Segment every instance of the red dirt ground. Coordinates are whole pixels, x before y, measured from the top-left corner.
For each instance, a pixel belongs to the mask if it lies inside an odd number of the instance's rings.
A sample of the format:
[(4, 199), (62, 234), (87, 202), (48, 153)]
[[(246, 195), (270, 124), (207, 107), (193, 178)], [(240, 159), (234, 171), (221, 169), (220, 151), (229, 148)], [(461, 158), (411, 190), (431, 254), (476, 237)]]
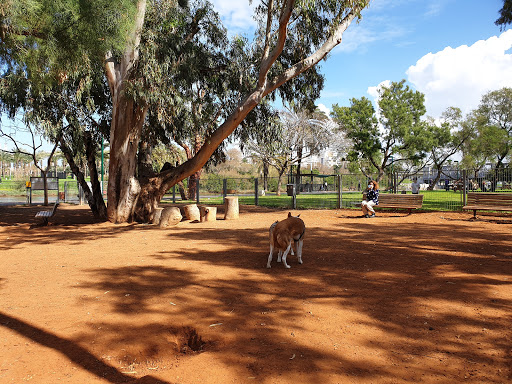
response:
[(274, 259), (272, 269), (265, 269), (268, 253), (268, 228), (276, 219), (284, 219), (288, 212), (240, 206), (240, 220), (225, 220), (220, 206), (217, 222), (195, 223), (184, 221), (168, 230), (141, 224), (116, 225), (95, 222), (87, 208), (62, 204), (48, 227), (37, 226), (34, 216), (40, 207), (0, 207), (0, 383), (129, 383), (136, 384), (208, 383), (504, 383), (512, 381), (512, 259), (511, 216), (483, 214), (474, 222), (471, 213), (417, 212), (410, 214), (389, 212), (372, 219), (361, 218), (358, 210), (312, 210), (299, 212), (307, 227), (302, 266), (290, 255), (288, 271)]

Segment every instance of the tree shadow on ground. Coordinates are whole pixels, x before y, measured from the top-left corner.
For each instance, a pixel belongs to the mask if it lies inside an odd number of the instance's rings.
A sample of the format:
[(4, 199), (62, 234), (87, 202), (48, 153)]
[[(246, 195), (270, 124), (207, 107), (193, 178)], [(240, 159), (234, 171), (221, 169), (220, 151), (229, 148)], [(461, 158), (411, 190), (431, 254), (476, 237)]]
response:
[(142, 384), (168, 384), (167, 382), (148, 376), (139, 381), (128, 375), (124, 374), (114, 367), (97, 358), (87, 350), (76, 343), (32, 325), (24, 321), (8, 315), (4, 313), (0, 313), (0, 325), (13, 331), (20, 335), (33, 341), (43, 346), (54, 350), (61, 353), (74, 363), (92, 374), (109, 382), (117, 384), (123, 383)]
[(43, 225), (33, 216), (40, 211), (40, 207), (28, 206), (0, 206), (0, 226), (10, 230), (7, 240), (0, 243), (0, 250), (7, 250), (20, 247), (27, 242), (39, 244), (68, 242), (70, 245), (79, 244), (104, 238), (112, 238), (120, 234), (133, 230), (140, 231), (154, 229), (150, 225), (146, 226), (134, 223), (118, 225), (113, 225), (94, 218), (90, 210), (83, 206), (79, 207), (67, 204), (62, 204), (57, 213), (51, 220), (49, 225)]
[[(452, 223), (441, 225), (415, 224), (413, 228), (403, 228), (400, 223), (381, 226), (376, 221), (362, 229), (359, 224), (344, 224), (337, 230), (308, 226), (304, 246), (304, 265), (300, 265), (290, 256), (291, 271), (274, 262), (272, 270), (265, 269), (268, 243), (267, 227), (258, 231), (241, 229), (227, 231), (178, 229), (172, 235), (186, 240), (197, 248), (154, 253), (155, 262), (178, 259), (204, 263), (202, 268), (212, 270), (212, 274), (191, 273), (186, 268), (171, 268), (160, 265), (147, 265), (143, 267), (103, 268), (88, 270), (89, 279), (80, 287), (96, 291), (109, 291), (112, 312), (123, 314), (153, 314), (164, 318), (151, 324), (131, 326), (126, 323), (102, 323), (109, 345), (120, 347), (129, 339), (139, 349), (144, 348), (155, 357), (168, 347), (169, 337), (183, 323), (201, 330), (208, 329), (208, 324), (222, 324), (223, 335), (211, 349), (211, 353), (221, 352), (227, 366), (244, 366), (260, 379), (300, 372), (307, 381), (314, 382), (340, 374), (373, 380), (401, 378), (407, 382), (428, 374), (439, 379), (446, 377), (461, 379), (465, 374), (482, 381), (496, 382), (511, 377), (509, 314), (512, 308), (512, 300), (495, 295), (494, 289), (510, 285), (512, 250), (509, 236), (476, 229), (470, 232)], [(326, 321), (318, 328), (325, 334), (324, 341), (313, 345), (308, 342), (308, 323)], [(365, 353), (333, 348), (363, 332), (369, 337), (359, 336), (359, 344), (352, 347), (362, 349)], [(210, 251), (200, 245), (201, 241), (214, 241), (224, 244), (226, 251)], [(334, 308), (334, 318), (327, 318), (306, 309), (310, 307), (321, 310), (326, 306)], [(215, 276), (214, 268), (225, 265), (236, 271), (235, 275)], [(468, 373), (472, 364), (479, 369), (479, 373)], [(161, 305), (171, 299), (180, 305)], [(81, 335), (86, 342), (91, 335)], [(345, 324), (343, 316), (350, 316)], [(293, 336), (302, 333), (301, 339)]]
[[(423, 223), (405, 226), (397, 216), (396, 222), (363, 221), (350, 220), (328, 228), (308, 225), (304, 245), (304, 265), (298, 265), (294, 257), (289, 257), (290, 271), (274, 261), (272, 269), (265, 269), (268, 252), (268, 226), (253, 228), (175, 228), (166, 236), (171, 240), (182, 240), (194, 246), (151, 252), (152, 263), (110, 268), (92, 267), (86, 270), (77, 288), (91, 291), (92, 297), (108, 292), (101, 301), (83, 298), (83, 304), (92, 308), (101, 304), (110, 316), (92, 322), (71, 344), (78, 347), (99, 339), (96, 350), (108, 353), (124, 350), (123, 361), (128, 364), (144, 359), (170, 359), (185, 346), (180, 341), (186, 329), (195, 329), (205, 341), (204, 352), (222, 359), (225, 365), (238, 372), (249, 372), (261, 381), (281, 376), (293, 378), (300, 373), (303, 382), (325, 382), (356, 377), (366, 381), (421, 382), (423, 375), (430, 375), (433, 381), (464, 381), (464, 376), (482, 382), (503, 382), (512, 378), (510, 348), (512, 337), (509, 324), (512, 302), (501, 288), (510, 286), (512, 245), (508, 234), (498, 233), (449, 221), (442, 225)], [(155, 227), (135, 225), (99, 227), (84, 225), (77, 231), (56, 231), (44, 227), (35, 236), (37, 242), (58, 241), (80, 244), (99, 238), (112, 238), (130, 231), (153, 231)], [(21, 229), (14, 237), (13, 244), (1, 244), (0, 248), (9, 249), (32, 238), (34, 232)], [(49, 334), (49, 347), (59, 350), (54, 334)], [(209, 243), (223, 244), (224, 250), (211, 250)], [(229, 273), (218, 271), (219, 266), (227, 268)], [(30, 334), (30, 329), (15, 332)], [(269, 225), (274, 221), (269, 213)]]

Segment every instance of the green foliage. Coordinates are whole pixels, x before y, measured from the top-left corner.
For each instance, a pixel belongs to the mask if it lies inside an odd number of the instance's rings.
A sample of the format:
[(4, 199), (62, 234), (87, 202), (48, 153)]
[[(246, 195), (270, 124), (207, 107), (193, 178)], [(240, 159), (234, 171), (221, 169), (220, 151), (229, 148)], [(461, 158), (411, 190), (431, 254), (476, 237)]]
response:
[(425, 123), (420, 120), (425, 113), (424, 96), (421, 92), (411, 90), (404, 80), (398, 82), (392, 82), (389, 87), (382, 87), (378, 104), (379, 112), (378, 117), (370, 101), (364, 97), (360, 99), (351, 99), (350, 107), (333, 106), (333, 114), (341, 129), (353, 143), (349, 154), (349, 160), (358, 163), (359, 167), (367, 173), (371, 172), (373, 167), (379, 170), (380, 178), (389, 165), (399, 162), (409, 162), (416, 164), (427, 155), (432, 146), (431, 136)]
[(384, 130), (383, 141), (387, 143), (387, 148), (390, 153), (399, 155), (403, 158), (416, 161), (426, 156), (425, 152), (429, 150), (428, 141), (428, 131), (421, 120), (426, 111), (424, 104), (424, 94), (410, 89), (408, 85), (405, 85), (405, 79), (397, 83), (393, 81), (389, 87), (383, 87), (380, 93), (379, 105), (380, 115), (379, 121)]
[(222, 193), (223, 187), (223, 177), (219, 175), (215, 174), (209, 174), (206, 176), (201, 178), (201, 188), (205, 189), (209, 192), (218, 193)]
[(103, 0), (87, 1), (65, 0), (60, 1), (38, 0), (18, 0), (6, 2), (3, 6), (0, 21), (2, 33), (2, 43), (0, 47), (0, 57), (7, 71), (21, 69), (27, 73), (33, 84), (44, 88), (58, 83), (62, 77), (77, 70), (83, 63), (93, 60), (104, 60), (106, 51), (120, 51), (127, 42), (126, 37), (127, 33), (132, 27), (133, 16), (136, 10), (136, 2), (132, 0)]
[(494, 163), (497, 168), (501, 167), (503, 163), (511, 153), (512, 145), (512, 88), (505, 87), (499, 90), (489, 92), (483, 96), (479, 107), (468, 117), (467, 122), (468, 126), (472, 126), (475, 133), (472, 139), (465, 148), (464, 155), (464, 160), (465, 164), (478, 166), (490, 161)]
[[(0, 56), (4, 89), (0, 89), (1, 106), (14, 116), (16, 111), (25, 110), (27, 118), (45, 127), (47, 136), (54, 140), (63, 136), (75, 156), (83, 154), (84, 137), (92, 136), (96, 144), (105, 136), (112, 135), (112, 164), (116, 164), (118, 154), (122, 165), (135, 164), (136, 148), (140, 149), (139, 160), (144, 158), (142, 151), (162, 143), (168, 145), (173, 142), (190, 146), (193, 157), (203, 147), (208, 157), (216, 149), (212, 162), (222, 161), (222, 142), (238, 126), (231, 138), (240, 140), (277, 141), (276, 114), (262, 98), (270, 92), (270, 101), (278, 95), (310, 111), (323, 86), (323, 78), (316, 69), (301, 72), (325, 56), (333, 46), (321, 52), (308, 64), (305, 60), (327, 41), (339, 41), (340, 35), (333, 39), (332, 33), (353, 11), (357, 14), (369, 1), (300, 1), (294, 4), (292, 18), (285, 18), (284, 2), (262, 3), (258, 16), (271, 15), (270, 23), (263, 22), (254, 42), (238, 36), (229, 41), (218, 16), (207, 1), (169, 1), (140, 2), (135, 0), (52, 1), (44, 0), (19, 0), (2, 5), (0, 16), (1, 32)], [(178, 178), (193, 174), (204, 164), (206, 157), (200, 157), (198, 161), (190, 161)], [(282, 53), (279, 44), (279, 18), (287, 21), (288, 32)], [(144, 15), (140, 46), (134, 29), (138, 6)], [(109, 199), (122, 195), (127, 184), (121, 181), (109, 194)], [(123, 178), (133, 177), (134, 169), (120, 166), (111, 172), (121, 172)], [(135, 146), (125, 154), (116, 144), (129, 141)], [(259, 73), (270, 56), (270, 70)], [(177, 178), (168, 174), (168, 182), (175, 182)], [(275, 51), (279, 53), (275, 58), (266, 53)], [(113, 180), (118, 180), (118, 175), (112, 174)], [(117, 201), (108, 207), (116, 208)], [(141, 133), (140, 122), (145, 124)], [(221, 125), (228, 118), (226, 126)]]
[(512, 0), (503, 0), (503, 7), (500, 9), (499, 14), (500, 12), (500, 16), (495, 22), (495, 24), (500, 26), (501, 30), (504, 30), (506, 26), (512, 23)]
[(345, 133), (347, 138), (352, 141), (353, 144), (348, 154), (349, 161), (356, 162), (359, 160), (370, 158), (378, 155), (382, 148), (378, 128), (378, 121), (375, 115), (375, 110), (370, 100), (365, 97), (360, 99), (351, 98), (350, 103), (350, 107), (341, 107), (336, 104), (332, 106), (333, 110), (332, 115), (339, 125), (341, 130)]
[(163, 168), (166, 163), (170, 163), (173, 167), (177, 162), (180, 163), (184, 160), (185, 156), (183, 151), (174, 146), (166, 146), (162, 144), (158, 144), (151, 152), (152, 164), (155, 172), (159, 172)]
[(428, 126), (428, 131), (424, 138), (428, 140), (431, 147), (431, 159), (435, 168), (440, 169), (444, 163), (448, 161), (450, 157), (460, 151), (467, 142), (473, 131), (473, 126), (466, 124), (463, 120), (460, 108), (449, 107), (442, 113), (440, 125), (430, 118), (424, 123)]

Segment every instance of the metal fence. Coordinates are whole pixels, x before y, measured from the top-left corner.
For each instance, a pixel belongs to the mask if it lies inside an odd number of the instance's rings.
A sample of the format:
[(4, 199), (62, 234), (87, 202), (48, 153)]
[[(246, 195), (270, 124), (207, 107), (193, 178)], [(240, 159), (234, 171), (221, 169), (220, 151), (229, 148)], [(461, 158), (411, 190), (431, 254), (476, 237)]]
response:
[[(198, 197), (194, 201), (200, 204), (222, 204), (224, 196), (237, 195), (241, 204), (300, 209), (320, 209), (357, 208), (369, 180), (377, 179), (377, 175), (348, 174), (332, 175), (302, 174), (299, 178), (292, 174), (282, 178), (278, 194), (279, 178), (237, 178), (221, 179), (217, 177), (210, 179), (206, 177), (200, 181)], [(420, 183), (420, 193), (424, 195), (423, 210), (436, 210), (459, 211), (465, 203), (467, 193), (472, 191), (481, 192), (512, 192), (512, 169), (506, 168), (501, 169), (485, 168), (470, 171), (452, 167), (444, 167), (440, 170), (426, 168), (414, 174), (407, 174), (400, 172), (389, 173), (379, 179), (380, 193), (395, 193), (410, 194), (412, 184), (415, 179)], [(176, 193), (170, 198), (171, 192), (164, 200), (178, 202), (182, 199)]]
[[(296, 209), (318, 209), (357, 208), (369, 179), (377, 179), (377, 175), (348, 174), (334, 175), (303, 174), (299, 177), (289, 175), (282, 177), (278, 193), (279, 178), (250, 177), (242, 178), (222, 178), (217, 175), (209, 174), (203, 176), (200, 181), (197, 195), (189, 200), (182, 199), (177, 187), (170, 190), (161, 201), (165, 203), (186, 203), (195, 202), (199, 204), (222, 204), (225, 196), (237, 195), (241, 204)], [(472, 191), (483, 192), (512, 192), (512, 168), (494, 169), (488, 166), (478, 170), (462, 170), (456, 167), (445, 167), (439, 171), (429, 168), (422, 169), (414, 174), (395, 172), (387, 174), (379, 179), (380, 193), (411, 193), (412, 180), (417, 179), (420, 184), (420, 193), (424, 195), (423, 202), (423, 210), (441, 210), (458, 211), (464, 205), (467, 193)], [(23, 182), (2, 183), (0, 185), (0, 195), (6, 194), (0, 198), (0, 203), (25, 203), (25, 186)], [(59, 201), (80, 204), (85, 203), (83, 192), (76, 181), (62, 180), (59, 190)], [(42, 201), (42, 197), (37, 194), (32, 196), (34, 202)], [(103, 185), (103, 194), (106, 199), (107, 181)], [(51, 193), (50, 202), (56, 199), (56, 193)]]

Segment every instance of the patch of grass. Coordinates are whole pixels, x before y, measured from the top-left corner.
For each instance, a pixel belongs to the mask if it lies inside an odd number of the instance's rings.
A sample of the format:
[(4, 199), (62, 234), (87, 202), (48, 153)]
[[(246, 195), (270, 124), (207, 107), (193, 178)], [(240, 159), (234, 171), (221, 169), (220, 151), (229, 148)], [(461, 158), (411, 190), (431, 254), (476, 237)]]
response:
[[(420, 192), (424, 195), (423, 205), (422, 210), (441, 210), (456, 211), (461, 209), (462, 205), (462, 192), (442, 191), (424, 191)], [(296, 197), (296, 205), (297, 209), (336, 209), (338, 204), (338, 194), (334, 192), (332, 193), (308, 194), (298, 194)], [(292, 208), (292, 197), (284, 193), (279, 196), (274, 195), (258, 196), (258, 205), (275, 208)], [(342, 192), (342, 208), (359, 209), (361, 208), (357, 205), (362, 199), (362, 192)], [(200, 204), (206, 204), (219, 205), (223, 204), (223, 199), (221, 195), (216, 197), (200, 198)], [(243, 205), (255, 205), (255, 195), (239, 195), (239, 203)], [(180, 201), (180, 204), (190, 204), (196, 201)]]

